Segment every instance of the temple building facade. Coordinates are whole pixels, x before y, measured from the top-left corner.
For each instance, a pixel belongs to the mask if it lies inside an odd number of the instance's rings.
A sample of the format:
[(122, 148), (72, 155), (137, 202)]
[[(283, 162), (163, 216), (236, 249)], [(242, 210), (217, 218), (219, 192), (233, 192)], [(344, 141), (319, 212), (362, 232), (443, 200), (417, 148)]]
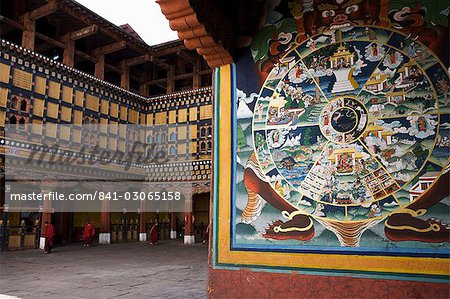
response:
[[(8, 162), (8, 157), (21, 155), (20, 149), (30, 149), (42, 143), (44, 138), (56, 141), (66, 155), (82, 155), (84, 147), (128, 154), (132, 151), (132, 141), (152, 145), (143, 155), (147, 157), (164, 157), (164, 163), (153, 160), (132, 166), (129, 171), (116, 174), (116, 178), (132, 173), (142, 175), (152, 184), (163, 183), (166, 189), (176, 185), (179, 191), (185, 182), (192, 198), (190, 212), (145, 212), (138, 209), (109, 212), (106, 208), (96, 212), (62, 212), (32, 208), (19, 211), (5, 204), (5, 182), (2, 187), (1, 250), (15, 250), (40, 247), (41, 224), (46, 220), (54, 223), (56, 230), (56, 243), (66, 243), (80, 240), (84, 224), (89, 219), (95, 223), (100, 243), (147, 240), (147, 233), (155, 222), (159, 223), (160, 239), (183, 238), (187, 243), (202, 242), (209, 220), (209, 202), (212, 143), (212, 109), (211, 70), (203, 58), (194, 51), (188, 50), (180, 40), (153, 46), (147, 45), (129, 25), (116, 26), (74, 1), (3, 1), (1, 5), (0, 86), (0, 126), (18, 129), (12, 134), (2, 130), (2, 168), (13, 167), (17, 172), (28, 171), (27, 167)], [(86, 178), (109, 178), (108, 169), (96, 166), (85, 170)], [(63, 188), (48, 178), (42, 185), (42, 192), (49, 194)], [(44, 178), (53, 171), (49, 169), (35, 174)], [(116, 172), (121, 167), (119, 162), (111, 166)]]

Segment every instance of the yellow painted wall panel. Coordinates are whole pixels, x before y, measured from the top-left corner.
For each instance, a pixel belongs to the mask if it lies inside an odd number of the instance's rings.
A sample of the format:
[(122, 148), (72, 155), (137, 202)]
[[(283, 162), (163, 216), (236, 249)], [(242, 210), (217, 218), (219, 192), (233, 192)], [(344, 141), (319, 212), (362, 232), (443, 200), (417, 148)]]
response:
[(10, 66), (2, 63), (0, 63), (0, 82), (7, 83), (9, 83), (10, 70)]
[(101, 133), (107, 133), (108, 127), (108, 119), (103, 117), (102, 118), (101, 116), (100, 121), (99, 129)]
[(206, 105), (208, 106), (204, 106), (200, 107), (200, 119), (208, 119), (212, 118), (212, 105)]
[(33, 101), (33, 114), (37, 116), (43, 117), (44, 107), (44, 100), (42, 99), (34, 98)]
[(72, 133), (72, 141), (77, 143), (81, 143), (81, 131), (79, 130), (74, 129)]
[(186, 152), (186, 145), (185, 143), (181, 143), (179, 144), (178, 145), (178, 154), (185, 154)]
[(153, 115), (154, 114), (150, 113), (146, 115), (147, 120), (146, 121), (147, 125), (151, 125), (149, 126), (153, 125)]
[(109, 138), (109, 146), (108, 146), (110, 150), (116, 150), (117, 144), (117, 139), (115, 138)]
[(190, 108), (189, 109), (189, 120), (192, 121), (196, 121), (197, 119), (197, 107), (192, 107)]
[(117, 135), (118, 131), (118, 126), (117, 122), (113, 121), (110, 121), (110, 125), (108, 126), (109, 128), (109, 133), (112, 134)]
[(72, 103), (73, 99), (72, 100), (73, 94), (73, 88), (67, 86), (63, 86), (62, 91), (62, 99), (63, 101), (68, 103)]
[(4, 111), (0, 111), (0, 126), (4, 127), (5, 125), (5, 118), (6, 112)]
[(6, 107), (8, 95), (8, 89), (4, 88), (0, 88), (0, 107)]
[(124, 138), (126, 138), (126, 126), (122, 124), (118, 126), (119, 132), (119, 137)]
[(169, 111), (169, 124), (173, 124), (176, 123), (176, 118), (177, 112), (176, 110), (173, 110)]
[(118, 104), (116, 103), (110, 103), (110, 116), (117, 118), (118, 116)]
[(141, 125), (145, 125), (146, 123), (146, 114), (144, 113), (140, 113), (140, 123)]
[(109, 111), (109, 102), (107, 100), (103, 99), (101, 101), (101, 113), (107, 115), (108, 115)]
[(125, 106), (120, 106), (120, 119), (126, 121), (127, 119), (127, 112), (128, 108)]
[(197, 137), (197, 125), (190, 125), (189, 128), (189, 133), (190, 139), (196, 139)]
[(178, 123), (182, 123), (187, 121), (187, 109), (182, 109), (178, 111)]
[(75, 101), (74, 103), (76, 106), (83, 107), (84, 99), (84, 92), (79, 90), (76, 90), (75, 93)]
[(46, 93), (46, 78), (40, 76), (36, 76), (35, 79), (35, 92), (39, 94), (45, 95)]
[(43, 128), (42, 121), (37, 119), (33, 119), (32, 121), (31, 132), (35, 134), (42, 135)]
[(47, 117), (49, 117), (57, 119), (58, 117), (59, 104), (54, 103), (50, 102), (48, 102), (47, 105)]
[(190, 142), (190, 153), (196, 153), (197, 151), (197, 142)]
[(72, 108), (70, 107), (62, 106), (61, 111), (61, 120), (69, 122), (71, 122), (72, 112)]
[(82, 118), (83, 112), (79, 110), (74, 110), (73, 113), (73, 123), (77, 125), (81, 125), (82, 123)]
[(54, 99), (59, 99), (60, 97), (60, 92), (61, 84), (53, 81), (49, 81), (49, 86), (48, 93), (49, 97), (56, 98)]
[(101, 148), (106, 149), (107, 145), (107, 140), (106, 136), (102, 135), (101, 137), (100, 135), (100, 139), (99, 146)]
[(155, 114), (155, 125), (159, 125), (166, 124), (166, 117), (167, 113), (165, 112), (159, 112)]
[(185, 140), (187, 135), (187, 127), (185, 126), (180, 126), (182, 127), (178, 127), (178, 140)]
[(138, 122), (138, 120), (139, 112), (135, 110), (131, 109), (130, 108), (128, 115), (129, 113), (128, 118), (129, 116), (128, 120), (130, 123), (137, 124)]
[(59, 126), (59, 138), (63, 140), (69, 141), (71, 136), (70, 135), (70, 129), (71, 129), (69, 125), (61, 125), (63, 126)]
[(122, 140), (118, 142), (118, 150), (122, 152), (125, 152), (125, 141)]
[(45, 134), (46, 136), (56, 138), (57, 134), (57, 124), (53, 123), (49, 123), (47, 122), (45, 126)]
[(18, 87), (24, 89), (31, 91), (32, 87), (32, 73), (17, 69), (14, 69), (13, 76), (13, 85)]
[(99, 111), (99, 98), (95, 96), (90, 94), (86, 94), (86, 108), (97, 112)]

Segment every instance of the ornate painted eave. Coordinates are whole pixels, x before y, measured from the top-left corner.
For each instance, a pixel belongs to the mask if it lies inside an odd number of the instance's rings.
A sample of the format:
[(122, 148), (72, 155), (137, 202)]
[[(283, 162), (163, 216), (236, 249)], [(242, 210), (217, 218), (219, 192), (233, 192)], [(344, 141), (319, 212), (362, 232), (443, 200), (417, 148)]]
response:
[[(191, 5), (189, 0), (155, 0), (160, 6), (163, 13), (169, 21), (170, 28), (178, 33), (178, 37), (183, 40), (186, 47), (191, 50), (195, 50), (204, 57), (210, 67), (216, 67), (232, 63), (233, 59), (231, 54), (224, 46), (223, 41), (213, 37), (211, 33), (205, 28), (205, 24), (201, 22), (195, 10)], [(225, 18), (221, 18), (221, 20), (216, 20), (222, 24), (222, 26), (227, 27), (227, 23)], [(216, 14), (215, 15), (220, 16), (220, 14)]]

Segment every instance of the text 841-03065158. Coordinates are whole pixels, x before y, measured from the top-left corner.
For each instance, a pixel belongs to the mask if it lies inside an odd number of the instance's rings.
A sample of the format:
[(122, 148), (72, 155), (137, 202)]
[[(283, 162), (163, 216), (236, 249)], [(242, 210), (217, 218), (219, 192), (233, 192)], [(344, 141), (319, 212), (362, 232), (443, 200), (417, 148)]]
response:
[(181, 199), (181, 193), (176, 191), (154, 191), (150, 192), (138, 191), (133, 191), (131, 192), (126, 192), (122, 193), (116, 192), (98, 192), (99, 200), (135, 200), (164, 201), (170, 201), (174, 200), (177, 201)]

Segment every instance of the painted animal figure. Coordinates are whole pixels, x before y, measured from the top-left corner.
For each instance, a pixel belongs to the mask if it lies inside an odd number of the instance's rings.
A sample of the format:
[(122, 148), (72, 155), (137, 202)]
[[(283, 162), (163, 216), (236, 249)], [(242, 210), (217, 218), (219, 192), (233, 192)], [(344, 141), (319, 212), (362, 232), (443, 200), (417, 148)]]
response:
[(248, 202), (242, 214), (242, 219), (244, 223), (252, 223), (257, 219), (260, 214), (263, 205), (262, 201), (263, 199), (268, 203), (283, 213), (288, 220), (284, 222), (280, 220), (276, 221), (270, 225), (263, 236), (267, 238), (280, 239), (296, 239), (305, 241), (311, 239), (314, 235), (313, 220), (308, 216), (300, 213), (297, 209), (291, 205), (274, 190), (266, 179), (259, 166), (255, 153), (252, 153), (246, 165), (244, 173), (244, 181), (248, 194)]

